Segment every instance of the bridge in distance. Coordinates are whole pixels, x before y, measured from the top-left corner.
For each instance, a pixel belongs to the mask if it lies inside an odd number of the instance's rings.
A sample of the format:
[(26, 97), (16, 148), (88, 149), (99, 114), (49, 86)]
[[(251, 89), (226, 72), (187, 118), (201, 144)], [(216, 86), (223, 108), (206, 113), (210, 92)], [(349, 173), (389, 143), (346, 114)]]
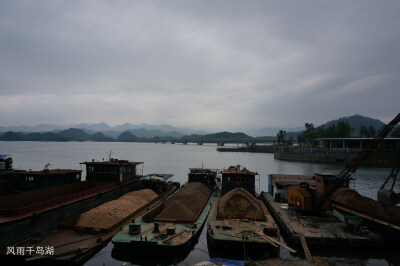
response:
[(224, 146), (224, 144), (228, 143), (241, 144), (254, 145), (257, 143), (267, 143), (272, 144), (277, 142), (276, 138), (254, 138), (248, 139), (250, 138), (244, 139), (187, 139), (181, 140), (183, 139), (176, 139), (176, 140), (157, 138), (159, 139), (146, 140), (140, 141), (142, 140), (138, 140), (138, 142), (144, 142), (165, 143), (169, 143), (173, 144), (178, 143), (182, 144), (195, 143), (199, 145), (201, 145), (207, 143), (215, 143), (219, 146)]

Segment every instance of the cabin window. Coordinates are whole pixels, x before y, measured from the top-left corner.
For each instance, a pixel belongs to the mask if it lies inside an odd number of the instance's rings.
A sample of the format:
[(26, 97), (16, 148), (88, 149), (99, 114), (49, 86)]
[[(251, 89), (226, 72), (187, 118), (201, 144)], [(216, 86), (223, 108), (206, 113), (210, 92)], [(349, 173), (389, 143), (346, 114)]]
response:
[(125, 166), (121, 166), (120, 171), (122, 174), (126, 173), (126, 167)]
[(108, 170), (107, 171), (110, 173), (116, 173), (116, 168), (114, 167), (110, 167), (106, 169)]
[(25, 177), (25, 180), (28, 182), (35, 182), (36, 180), (36, 178), (32, 176), (29, 176)]

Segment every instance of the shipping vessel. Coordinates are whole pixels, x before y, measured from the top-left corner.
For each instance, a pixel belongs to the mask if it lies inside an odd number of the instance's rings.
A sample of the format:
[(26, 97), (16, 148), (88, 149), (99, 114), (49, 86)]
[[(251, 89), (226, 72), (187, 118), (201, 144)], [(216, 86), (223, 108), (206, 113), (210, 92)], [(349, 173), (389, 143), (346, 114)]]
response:
[(18, 190), (13, 189), (4, 195), (0, 195), (0, 249), (3, 249), (27, 238), (55, 229), (59, 224), (101, 204), (115, 199), (128, 192), (141, 188), (142, 169), (137, 169), (143, 162), (132, 162), (125, 160), (110, 159), (109, 161), (94, 161), (80, 163), (86, 166), (86, 180), (81, 182), (81, 170), (57, 169), (50, 169), (46, 167), (41, 171), (28, 171), (5, 169), (0, 172), (0, 177), (5, 181), (0, 184), (7, 186), (14, 184), (14, 188), (18, 187)]
[[(69, 220), (60, 224), (57, 230), (53, 230), (22, 241), (16, 245), (8, 248), (0, 253), (0, 257), (1, 261), (14, 265), (80, 265), (109, 243), (112, 237), (116, 233), (133, 219), (144, 214), (148, 209), (157, 205), (178, 189), (179, 184), (167, 181), (168, 187), (158, 195), (152, 189), (143, 189), (130, 192), (119, 198), (103, 204)], [(16, 248), (25, 250), (24, 254), (16, 254)], [(39, 252), (47, 248), (51, 248), (52, 253)], [(159, 180), (156, 182), (165, 184), (164, 180)], [(153, 186), (156, 181), (152, 182)]]
[(239, 165), (222, 171), (222, 195), (216, 201), (210, 213), (207, 224), (207, 241), (210, 256), (216, 258), (220, 257), (232, 259), (257, 259), (277, 254), (281, 245), (279, 241), (279, 230), (277, 225), (265, 206), (260, 200), (256, 198), (255, 185), (255, 177), (259, 173), (250, 171), (245, 168), (241, 169)]
[(215, 192), (202, 183), (198, 182), (191, 182), (184, 185), (173, 195), (163, 203), (157, 206), (125, 227), (112, 238), (114, 246), (113, 253), (113, 257), (117, 259), (135, 261), (133, 262), (154, 259), (161, 259), (165, 263), (166, 261), (177, 262), (188, 254), (197, 242), (215, 198)]

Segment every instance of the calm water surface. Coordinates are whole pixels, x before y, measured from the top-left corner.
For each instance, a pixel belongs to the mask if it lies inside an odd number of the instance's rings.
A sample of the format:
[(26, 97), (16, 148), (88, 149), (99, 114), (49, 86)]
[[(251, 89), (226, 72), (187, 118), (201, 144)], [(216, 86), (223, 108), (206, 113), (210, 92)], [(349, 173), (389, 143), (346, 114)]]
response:
[[(334, 165), (290, 162), (275, 160), (272, 154), (256, 153), (216, 152), (216, 145), (198, 145), (192, 144), (184, 145), (180, 144), (142, 143), (117, 143), (87, 142), (0, 142), (0, 153), (12, 154), (15, 169), (24, 169), (41, 170), (47, 163), (51, 164), (50, 168), (81, 169), (80, 162), (95, 160), (107, 160), (110, 152), (113, 158), (144, 162), (143, 169), (143, 174), (158, 173), (170, 173), (175, 175), (174, 180), (182, 184), (186, 182), (189, 168), (194, 167), (201, 167), (221, 169), (238, 164), (260, 174), (257, 186), (260, 191), (267, 191), (267, 175), (273, 173), (278, 174), (294, 174), (311, 175), (316, 172), (337, 173), (343, 168), (339, 165)], [(357, 180), (350, 185), (363, 195), (376, 199), (377, 189), (384, 181), (392, 169), (384, 168), (360, 168), (353, 176)], [(206, 240), (206, 230), (204, 230), (195, 248), (181, 264), (186, 265), (194, 264), (209, 259)], [(112, 242), (84, 265), (122, 265), (125, 263), (111, 258)], [(386, 258), (373, 259), (364, 254), (362, 261), (369, 265), (390, 265), (392, 259)], [(281, 250), (280, 256), (285, 258), (292, 257), (286, 250)], [(345, 254), (335, 256), (346, 257), (351, 255)], [(83, 173), (83, 178), (87, 174)]]

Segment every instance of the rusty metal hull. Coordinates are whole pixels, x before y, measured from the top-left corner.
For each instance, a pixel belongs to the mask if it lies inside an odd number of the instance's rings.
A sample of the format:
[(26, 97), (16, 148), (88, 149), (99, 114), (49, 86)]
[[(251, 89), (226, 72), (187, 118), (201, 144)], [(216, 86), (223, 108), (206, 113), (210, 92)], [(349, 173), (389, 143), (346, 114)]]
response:
[(300, 217), (294, 220), (291, 216), (290, 210), (282, 209), (281, 207), (281, 203), (275, 202), (269, 194), (264, 192), (262, 195), (264, 202), (277, 222), (286, 241), (286, 242), (296, 246), (301, 246), (300, 235), (304, 236), (310, 249), (317, 248), (327, 248), (331, 247), (337, 250), (360, 249), (372, 249), (377, 250), (384, 247), (383, 239), (378, 235), (369, 231), (355, 232), (344, 223), (333, 219), (325, 219), (322, 217)]
[(242, 241), (244, 242), (239, 241), (223, 240), (213, 238), (207, 233), (207, 242), (209, 254), (211, 258), (226, 258), (238, 260), (247, 260), (258, 259), (266, 257), (275, 257), (279, 256), (279, 248), (276, 248), (269, 244), (252, 242)]
[(279, 254), (279, 246), (270, 240), (279, 242), (279, 230), (277, 225), (262, 202), (258, 201), (263, 210), (265, 219), (260, 220), (225, 218), (218, 218), (217, 216), (219, 199), (218, 198), (212, 209), (207, 224), (207, 240), (209, 252), (211, 257), (222, 257), (232, 259), (244, 259), (244, 260), (275, 256)]
[(100, 191), (85, 191), (79, 192), (79, 195), (72, 194), (70, 199), (68, 194), (62, 198), (60, 202), (51, 202), (50, 206), (44, 205), (32, 212), (25, 212), (24, 214), (16, 216), (0, 216), (0, 249), (4, 249), (8, 246), (13, 245), (27, 238), (56, 229), (57, 225), (80, 214), (104, 203), (115, 199), (129, 192), (141, 188), (141, 180), (133, 180), (120, 185), (113, 185)]
[[(202, 230), (205, 225), (209, 212), (215, 200), (215, 191), (209, 195), (196, 220), (193, 222), (167, 221), (159, 222), (159, 229), (157, 233), (154, 229), (155, 225), (151, 222), (147, 222), (144, 218), (147, 214), (136, 219), (135, 223), (141, 226), (141, 231), (137, 234), (130, 234), (128, 225), (125, 227), (113, 237), (112, 241), (115, 249), (114, 254), (126, 254), (130, 253), (137, 257), (161, 255), (175, 256), (176, 257), (187, 252), (188, 250), (192, 249), (197, 242)], [(161, 206), (158, 206), (149, 211), (148, 214), (156, 210)], [(165, 204), (176, 195), (180, 192), (178, 192), (165, 202)], [(173, 227), (173, 232), (169, 233), (167, 231)]]
[(34, 256), (21, 256), (5, 255), (4, 250), (1, 255), (1, 261), (6, 261), (13, 264), (32, 265), (80, 265), (89, 259), (101, 249), (106, 246), (114, 235), (133, 218), (135, 218), (161, 202), (178, 188), (174, 186), (162, 193), (156, 198), (124, 218), (109, 230), (105, 230), (89, 229), (83, 232), (76, 232), (73, 230), (61, 229), (41, 235), (41, 242), (36, 244), (31, 243), (32, 238), (18, 244), (21, 247), (33, 247), (34, 249), (38, 246), (54, 246), (54, 255), (44, 256), (32, 255)]

